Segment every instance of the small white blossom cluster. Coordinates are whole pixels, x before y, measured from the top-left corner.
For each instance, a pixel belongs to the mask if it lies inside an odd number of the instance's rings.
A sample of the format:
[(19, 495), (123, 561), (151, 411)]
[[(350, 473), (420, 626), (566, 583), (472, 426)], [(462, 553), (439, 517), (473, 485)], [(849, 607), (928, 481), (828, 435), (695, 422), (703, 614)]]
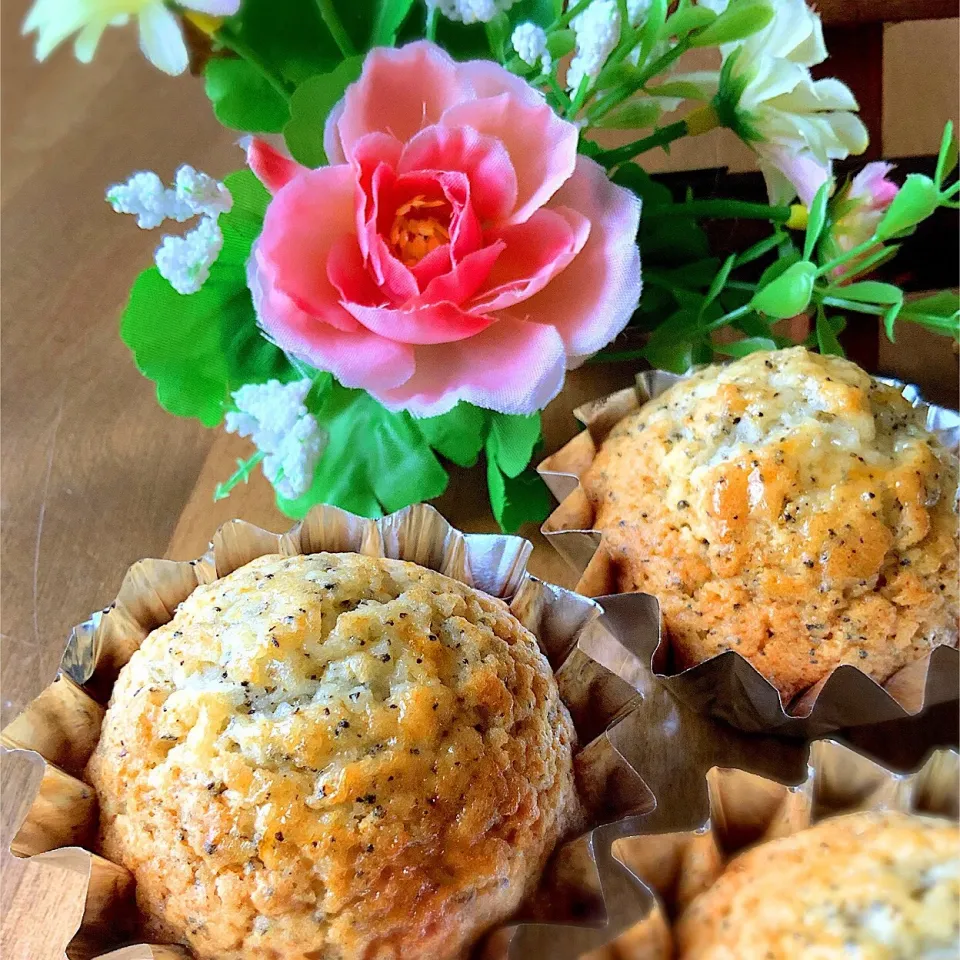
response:
[(428, 7), (435, 8), (448, 19), (466, 24), (483, 23), (491, 22), (498, 13), (508, 11), (513, 5), (516, 0), (426, 0)]
[(171, 235), (165, 236), (155, 254), (155, 261), (160, 273), (178, 293), (185, 295), (196, 293), (208, 279), (211, 267), (218, 257), (223, 245), (223, 237), (217, 221), (211, 217), (204, 217), (196, 228), (181, 237)]
[(116, 212), (135, 215), (140, 229), (154, 229), (168, 220), (184, 222), (198, 216), (202, 218), (198, 226), (182, 237), (165, 236), (154, 257), (159, 271), (181, 295), (195, 293), (208, 278), (210, 268), (222, 250), (223, 240), (217, 217), (232, 208), (232, 196), (224, 184), (188, 165), (182, 165), (177, 172), (173, 187), (166, 187), (156, 173), (149, 171), (136, 172), (124, 183), (110, 186), (105, 197)]
[(572, 20), (570, 25), (576, 36), (576, 51), (567, 71), (566, 84), (570, 92), (575, 92), (585, 76), (595, 80), (620, 40), (621, 18), (616, 0), (595, 0), (584, 11)]
[(526, 63), (533, 66), (539, 62), (542, 73), (548, 72), (552, 66), (552, 58), (547, 49), (547, 35), (543, 28), (531, 22), (526, 22), (518, 25), (513, 32), (511, 39), (512, 46), (519, 57)]
[(315, 467), (327, 442), (327, 436), (312, 414), (308, 413), (304, 401), (312, 386), (310, 378), (283, 385), (275, 379), (263, 384), (247, 384), (232, 393), (238, 411), (226, 413), (225, 430), (250, 438), (264, 457), (262, 467), (265, 475), (280, 495), (288, 499), (297, 499), (311, 487)]

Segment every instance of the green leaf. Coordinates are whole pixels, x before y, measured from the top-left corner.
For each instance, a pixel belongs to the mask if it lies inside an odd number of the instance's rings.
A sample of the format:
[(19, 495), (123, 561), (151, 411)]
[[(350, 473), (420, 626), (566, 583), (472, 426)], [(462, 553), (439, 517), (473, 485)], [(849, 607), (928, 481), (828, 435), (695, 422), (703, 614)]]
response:
[(703, 86), (693, 81), (675, 80), (677, 81), (669, 81), (654, 87), (648, 86), (644, 88), (651, 96), (666, 97), (677, 97), (683, 99), (693, 99), (698, 100), (707, 99), (708, 95)]
[(628, 102), (608, 113), (595, 123), (595, 128), (637, 130), (654, 125), (659, 118), (662, 111), (660, 105), (656, 100), (648, 98)]
[(914, 226), (931, 215), (939, 204), (940, 194), (935, 182), (925, 175), (909, 174), (875, 231), (879, 240), (887, 240)]
[(958, 141), (954, 134), (953, 121), (947, 121), (945, 126), (939, 151), (934, 180), (938, 187), (942, 189), (944, 179), (952, 173), (958, 162)]
[(704, 299), (704, 307), (713, 302), (719, 295), (723, 289), (736, 262), (736, 255), (730, 254), (711, 282)]
[(808, 222), (805, 234), (803, 253), (803, 260), (811, 260), (826, 221), (827, 208), (832, 182), (828, 179), (818, 189), (811, 203), (808, 214)]
[(801, 261), (799, 252), (793, 250), (786, 253), (781, 253), (779, 257), (764, 270), (758, 282), (758, 289), (763, 287), (779, 277), (795, 264)]
[(196, 294), (180, 295), (152, 268), (142, 273), (135, 282), (121, 320), (121, 337), (133, 353), (138, 369), (157, 384), (158, 400), (163, 408), (176, 415), (196, 418), (209, 427), (219, 423), (230, 393), (246, 383), (292, 379), (296, 374), (283, 352), (264, 338), (257, 324), (247, 284), (245, 265), (254, 239), (259, 234), (269, 195), (249, 169), (228, 175), (224, 180), (233, 197), (233, 209), (218, 219), (225, 240), (222, 251), (210, 271), (210, 277)]
[(850, 301), (875, 304), (895, 304), (903, 301), (903, 293), (898, 286), (882, 282), (869, 280), (841, 286), (832, 289), (831, 293)]
[(687, 6), (678, 11), (667, 20), (666, 27), (667, 33), (680, 39), (693, 30), (699, 29), (708, 26), (717, 19), (717, 15), (707, 7), (697, 6)]
[(493, 412), (491, 419), (490, 437), (493, 444), (497, 464), (504, 474), (511, 478), (517, 477), (529, 464), (541, 436), (541, 422), (539, 412), (529, 415), (512, 415)]
[(638, 63), (645, 65), (654, 47), (660, 39), (665, 27), (669, 3), (669, 0), (652, 0), (643, 23), (640, 28), (640, 37)]
[(290, 99), (289, 107), (290, 119), (283, 129), (284, 138), (292, 156), (300, 163), (312, 168), (325, 165), (328, 161), (323, 144), (324, 124), (329, 113), (342, 97), (347, 87), (359, 78), (364, 60), (358, 56), (344, 60), (331, 72), (313, 76), (301, 84)]
[(758, 291), (751, 300), (751, 304), (755, 310), (766, 315), (780, 319), (791, 318), (803, 312), (809, 305), (817, 272), (816, 265), (806, 260), (801, 260), (786, 269), (781, 275)]
[(204, 70), (206, 94), (212, 103), (215, 115), (219, 122), (232, 129), (254, 133), (273, 133), (281, 131), (289, 118), (288, 102), (255, 67), (246, 60), (229, 58), (213, 58), (208, 61)]
[(513, 50), (509, 43), (512, 32), (507, 14), (501, 10), (496, 16), (485, 24), (485, 28), (488, 44), (496, 60), (503, 62), (507, 59), (509, 55), (513, 56)]
[(960, 340), (960, 296), (956, 292), (945, 290), (928, 297), (905, 301), (899, 318), (924, 326), (934, 331)]
[(885, 331), (887, 336), (891, 343), (895, 342), (894, 327), (897, 318), (903, 306), (902, 298), (900, 301), (893, 303), (883, 315)]
[(212, 266), (209, 279), (198, 292), (185, 296), (177, 293), (154, 267), (143, 272), (135, 282), (121, 320), (121, 338), (133, 353), (138, 370), (156, 383), (159, 405), (177, 416), (194, 417), (210, 428), (220, 422), (230, 393), (245, 383), (288, 378), (292, 372), (283, 353), (263, 337), (258, 327), (243, 271), (231, 265), (220, 265), (219, 261)]
[(685, 373), (694, 362), (694, 343), (702, 341), (700, 330), (700, 310), (699, 305), (681, 308), (653, 331), (643, 352), (645, 358), (652, 367), (679, 373)]
[(484, 445), (488, 432), (488, 412), (465, 402), (460, 402), (451, 411), (436, 417), (417, 419), (416, 424), (432, 448), (448, 459), (462, 467), (469, 467), (475, 464)]
[(837, 338), (837, 332), (822, 310), (818, 314), (816, 324), (816, 335), (818, 347), (821, 354), (844, 356), (844, 351)]
[(437, 43), (456, 60), (461, 61), (476, 59), (490, 59), (492, 55), (483, 24), (477, 23), (467, 25), (449, 20), (440, 15), (437, 20)]
[(733, 0), (724, 12), (703, 30), (692, 38), (692, 45), (696, 47), (715, 46), (746, 38), (767, 26), (773, 20), (774, 10), (769, 0)]
[(548, 516), (552, 503), (549, 492), (539, 475), (531, 467), (515, 478), (506, 477), (497, 466), (495, 442), (492, 435), (487, 448), (487, 477), (490, 502), (495, 517), (501, 529), (506, 533), (513, 533), (526, 522), (540, 523)]
[(731, 343), (713, 344), (714, 351), (721, 354), (739, 358), (758, 351), (769, 351), (778, 349), (778, 344), (772, 339), (765, 337), (749, 337)]
[(358, 514), (372, 517), (439, 496), (446, 488), (448, 476), (428, 445), (414, 420), (407, 412), (389, 412), (366, 392), (343, 387), (334, 381), (315, 413), (318, 422), (328, 433), (328, 443), (318, 464), (311, 489), (295, 501), (277, 496), (278, 506), (291, 517), (301, 517), (316, 503), (330, 503)]
[(760, 241), (741, 253), (737, 255), (735, 267), (739, 267), (761, 258), (775, 248), (782, 241), (782, 235), (779, 231), (775, 231), (774, 233)]
[(413, 5), (413, 0), (379, 0), (370, 40), (370, 46), (393, 46), (396, 41), (398, 31), (409, 13)]
[(569, 29), (555, 31), (547, 36), (547, 49), (554, 61), (558, 60), (565, 56), (573, 51), (575, 47), (576, 35), (573, 30)]
[(312, 75), (329, 71), (342, 59), (342, 55), (322, 20), (315, 0), (283, 0), (282, 4), (274, 0), (243, 0), (238, 13), (226, 20), (224, 26), (228, 34), (234, 34), (242, 45), (256, 56), (264, 68), (295, 86)]

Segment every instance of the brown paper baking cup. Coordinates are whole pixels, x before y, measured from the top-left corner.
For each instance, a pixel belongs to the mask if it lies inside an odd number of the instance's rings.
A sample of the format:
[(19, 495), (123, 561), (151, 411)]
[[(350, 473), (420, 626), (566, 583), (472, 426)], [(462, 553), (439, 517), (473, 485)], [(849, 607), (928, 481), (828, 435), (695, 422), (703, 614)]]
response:
[[(668, 637), (648, 631), (632, 641), (652, 665), (656, 675), (683, 702), (721, 718), (743, 730), (811, 739), (843, 729), (914, 718), (933, 706), (957, 700), (960, 687), (960, 654), (957, 649), (943, 644), (895, 674), (881, 685), (853, 665), (841, 665), (790, 703), (784, 704), (777, 689), (737, 652), (729, 650), (684, 671), (673, 670)], [(593, 528), (594, 510), (578, 482), (614, 425), (687, 376), (656, 370), (637, 374), (636, 385), (579, 407), (574, 414), (587, 428), (537, 467), (560, 504), (543, 525), (542, 532), (580, 575), (576, 590), (607, 605), (607, 596), (617, 590), (611, 559), (602, 546), (602, 532)], [(926, 426), (951, 450), (960, 447), (960, 413), (924, 403), (916, 387), (880, 377), (900, 389), (911, 405), (925, 411)]]
[(687, 905), (715, 881), (729, 861), (749, 846), (798, 832), (826, 817), (866, 810), (890, 810), (928, 814), (957, 819), (960, 806), (960, 758), (955, 750), (935, 750), (916, 772), (904, 775), (892, 772), (834, 740), (820, 740), (810, 744), (807, 774), (799, 784), (761, 777), (741, 769), (715, 766), (706, 777), (709, 803), (708, 818), (692, 827), (690, 813), (682, 803), (675, 805), (673, 817), (661, 820), (656, 830), (614, 841), (612, 855), (626, 865), (643, 883), (649, 907), (648, 916), (612, 943), (591, 954), (590, 960), (668, 960), (673, 956), (671, 926)]
[(610, 854), (611, 841), (633, 827), (625, 818), (652, 810), (656, 804), (630, 759), (631, 746), (642, 737), (633, 708), (639, 699), (631, 678), (638, 662), (627, 636), (622, 644), (612, 631), (616, 626), (597, 602), (535, 579), (525, 569), (532, 546), (520, 537), (460, 534), (429, 506), (417, 505), (377, 520), (363, 519), (330, 506), (318, 506), (286, 534), (274, 534), (242, 521), (231, 521), (218, 530), (206, 555), (194, 561), (143, 560), (129, 568), (115, 602), (71, 631), (56, 679), (2, 733), (3, 746), (33, 752), (37, 793), (10, 845), (15, 856), (39, 858), (85, 875), (88, 882), (83, 920), (66, 953), (72, 958), (124, 959), (189, 957), (182, 946), (137, 944), (133, 877), (126, 869), (91, 852), (97, 825), (97, 797), (81, 777), (96, 744), (105, 708), (118, 673), (149, 632), (170, 620), (181, 602), (200, 584), (210, 583), (265, 553), (293, 555), (324, 551), (351, 552), (413, 561), (508, 601), (512, 612), (536, 635), (555, 672), (561, 696), (568, 705), (583, 746), (574, 759), (578, 788), (589, 818), (590, 831), (558, 848), (538, 892), (511, 926), (493, 934), (485, 948), (489, 958), (564, 958), (595, 948), (637, 921), (642, 914), (634, 879)]

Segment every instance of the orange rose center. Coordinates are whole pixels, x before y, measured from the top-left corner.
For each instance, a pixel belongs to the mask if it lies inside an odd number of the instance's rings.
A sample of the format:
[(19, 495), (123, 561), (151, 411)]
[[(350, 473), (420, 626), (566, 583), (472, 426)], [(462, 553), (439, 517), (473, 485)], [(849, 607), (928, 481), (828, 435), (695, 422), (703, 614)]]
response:
[(450, 237), (448, 228), (438, 217), (448, 213), (448, 204), (443, 200), (428, 200), (422, 195), (414, 198), (397, 208), (390, 234), (390, 242), (397, 257), (408, 267), (414, 266), (433, 250), (449, 241)]

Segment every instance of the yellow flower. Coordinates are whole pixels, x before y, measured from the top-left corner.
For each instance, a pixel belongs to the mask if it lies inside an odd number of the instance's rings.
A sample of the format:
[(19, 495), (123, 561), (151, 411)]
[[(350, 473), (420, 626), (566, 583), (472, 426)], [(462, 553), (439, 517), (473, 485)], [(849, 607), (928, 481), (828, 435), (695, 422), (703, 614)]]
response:
[[(36, 58), (42, 61), (65, 40), (75, 34), (74, 51), (78, 60), (87, 64), (92, 58), (105, 27), (125, 25), (133, 16), (138, 19), (140, 47), (145, 56), (162, 71), (175, 75), (183, 72), (188, 66), (188, 57), (179, 22), (175, 14), (160, 0), (35, 0), (23, 24), (23, 33), (36, 32)], [(228, 16), (237, 11), (241, 0), (183, 0), (180, 6), (206, 16)]]

